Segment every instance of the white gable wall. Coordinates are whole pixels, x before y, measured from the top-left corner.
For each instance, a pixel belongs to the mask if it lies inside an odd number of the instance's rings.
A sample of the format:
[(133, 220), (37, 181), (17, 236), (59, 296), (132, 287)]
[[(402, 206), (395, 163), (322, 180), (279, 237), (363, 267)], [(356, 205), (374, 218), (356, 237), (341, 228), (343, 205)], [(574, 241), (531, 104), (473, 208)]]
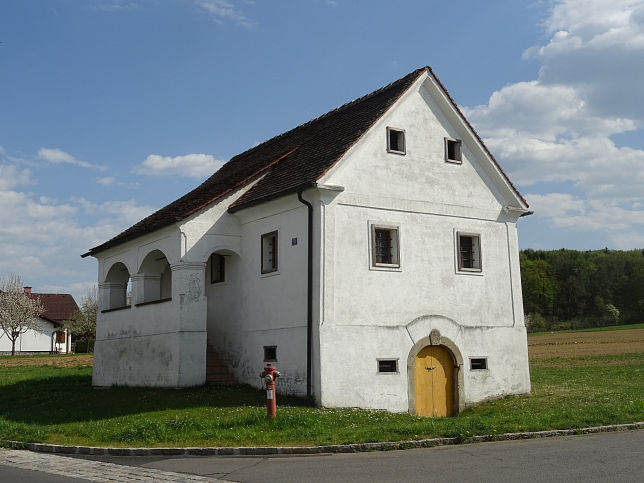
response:
[[(460, 408), (492, 397), (529, 392), (526, 337), (522, 311), (516, 233), (516, 214), (508, 214), (502, 209), (506, 205), (522, 208), (520, 202), (487, 159), (481, 157), (482, 150), (461, 124), (449, 124), (455, 117), (431, 99), (425, 87), (417, 83), (363, 137), (322, 181), (329, 185), (341, 185), (345, 191), (324, 208), (324, 282), (321, 329), (321, 350), (322, 404), (326, 406), (355, 406), (403, 411), (411, 410), (407, 366), (412, 348), (435, 330), (457, 347), (461, 358), (458, 404)], [(400, 269), (373, 269), (370, 260), (370, 227), (371, 223), (399, 227)], [(456, 253), (457, 231), (480, 235), (483, 267), (481, 273), (458, 272)], [(387, 152), (386, 127), (405, 130), (406, 155)], [(444, 137), (462, 139), (463, 163), (457, 164), (445, 162)], [(399, 374), (377, 374), (377, 359), (398, 359)], [(469, 357), (486, 357), (490, 368), (485, 371), (470, 371)]]
[[(56, 344), (56, 331), (61, 329), (52, 322), (38, 317), (36, 319), (36, 328), (27, 330), (16, 339), (15, 349), (16, 353), (23, 352), (51, 352), (58, 351), (62, 353), (66, 353), (69, 346), (68, 338), (70, 334), (66, 334), (66, 343)], [(11, 342), (3, 332), (0, 332), (0, 353), (11, 353)]]

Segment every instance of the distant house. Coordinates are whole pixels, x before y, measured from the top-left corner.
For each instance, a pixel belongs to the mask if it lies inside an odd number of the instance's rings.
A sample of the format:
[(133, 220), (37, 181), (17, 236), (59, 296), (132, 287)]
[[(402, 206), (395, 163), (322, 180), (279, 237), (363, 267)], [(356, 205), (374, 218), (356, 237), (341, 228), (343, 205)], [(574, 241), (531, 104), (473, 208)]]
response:
[[(20, 335), (16, 341), (16, 353), (24, 353), (51, 352), (66, 353), (71, 352), (71, 336), (63, 326), (62, 322), (70, 318), (74, 312), (79, 309), (71, 294), (55, 294), (31, 293), (31, 287), (25, 287), (25, 292), (40, 301), (44, 310), (36, 320), (37, 329), (31, 329)], [(4, 334), (0, 332), (0, 353), (11, 353), (11, 342)]]
[(197, 188), (84, 255), (98, 258), (99, 304), (93, 378), (94, 386), (115, 385), (181, 387), (234, 380), (260, 387), (259, 373), (267, 361), (275, 364), (282, 373), (277, 390), (311, 397), (322, 406), (374, 408), (428, 415), (449, 415), (486, 399), (530, 392), (530, 383), (522, 303), (516, 222), (528, 212), (528, 206), (430, 68), (426, 67), (235, 156)]

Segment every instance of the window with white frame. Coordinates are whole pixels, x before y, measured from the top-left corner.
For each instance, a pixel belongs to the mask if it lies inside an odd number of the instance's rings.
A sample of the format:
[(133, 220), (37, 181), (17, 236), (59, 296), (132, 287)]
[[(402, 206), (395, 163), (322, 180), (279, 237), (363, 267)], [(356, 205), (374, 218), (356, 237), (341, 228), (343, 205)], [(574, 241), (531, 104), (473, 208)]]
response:
[(462, 157), (461, 140), (445, 138), (445, 159), (447, 162), (458, 163), (462, 163)]
[(277, 271), (278, 267), (278, 232), (275, 231), (261, 235), (261, 273), (264, 274)]
[(387, 127), (387, 148), (388, 152), (399, 154), (405, 154), (406, 151), (405, 146), (405, 132), (404, 130)]
[(210, 262), (211, 284), (221, 283), (225, 281), (225, 259), (223, 255), (217, 254), (212, 254), (210, 258)]
[(377, 267), (385, 267), (396, 268), (400, 267), (399, 232), (398, 227), (392, 226), (383, 226), (373, 224), (371, 227), (371, 239), (372, 261), (372, 266)]
[(477, 272), (481, 272), (482, 269), (481, 256), (480, 235), (477, 234), (463, 233), (458, 232), (457, 235), (457, 244), (458, 268), (460, 271)]

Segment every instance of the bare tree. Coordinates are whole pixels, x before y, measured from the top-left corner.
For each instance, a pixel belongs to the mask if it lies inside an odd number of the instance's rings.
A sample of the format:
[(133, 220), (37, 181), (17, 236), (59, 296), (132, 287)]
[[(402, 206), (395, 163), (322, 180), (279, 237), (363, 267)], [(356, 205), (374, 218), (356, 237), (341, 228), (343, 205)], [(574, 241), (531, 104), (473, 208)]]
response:
[(63, 323), (65, 328), (77, 339), (82, 340), (90, 340), (95, 338), (96, 328), (96, 322), (98, 307), (98, 302), (97, 287), (93, 286), (92, 288), (88, 289), (87, 293), (83, 298), (80, 308), (68, 320)]
[(21, 277), (17, 275), (12, 274), (0, 281), (0, 329), (2, 329), (0, 336), (6, 335), (11, 342), (12, 346), (12, 356), (15, 355), (15, 347), (16, 341), (20, 335), (31, 329), (38, 329), (38, 323), (36, 317), (42, 313), (44, 309), (39, 299), (31, 296), (24, 291), (23, 281)]

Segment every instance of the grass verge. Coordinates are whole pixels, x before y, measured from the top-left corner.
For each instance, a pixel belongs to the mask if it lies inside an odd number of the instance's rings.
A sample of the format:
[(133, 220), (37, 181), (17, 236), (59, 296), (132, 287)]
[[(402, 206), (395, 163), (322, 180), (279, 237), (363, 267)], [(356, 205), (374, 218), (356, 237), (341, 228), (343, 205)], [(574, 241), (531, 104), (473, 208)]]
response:
[(226, 446), (319, 445), (417, 439), (446, 436), (468, 437), (476, 435), (551, 429), (567, 429), (644, 420), (644, 353), (627, 355), (545, 359), (531, 362), (532, 395), (522, 397), (510, 397), (485, 403), (467, 410), (452, 418), (420, 418), (405, 414), (393, 414), (382, 411), (314, 408), (302, 399), (278, 396), (278, 419), (271, 421), (265, 419), (264, 393), (248, 387), (204, 387), (180, 390), (116, 388), (98, 390), (91, 387), (91, 367), (59, 367), (43, 366), (21, 367), (0, 367), (0, 439), (72, 445), (108, 446)]

